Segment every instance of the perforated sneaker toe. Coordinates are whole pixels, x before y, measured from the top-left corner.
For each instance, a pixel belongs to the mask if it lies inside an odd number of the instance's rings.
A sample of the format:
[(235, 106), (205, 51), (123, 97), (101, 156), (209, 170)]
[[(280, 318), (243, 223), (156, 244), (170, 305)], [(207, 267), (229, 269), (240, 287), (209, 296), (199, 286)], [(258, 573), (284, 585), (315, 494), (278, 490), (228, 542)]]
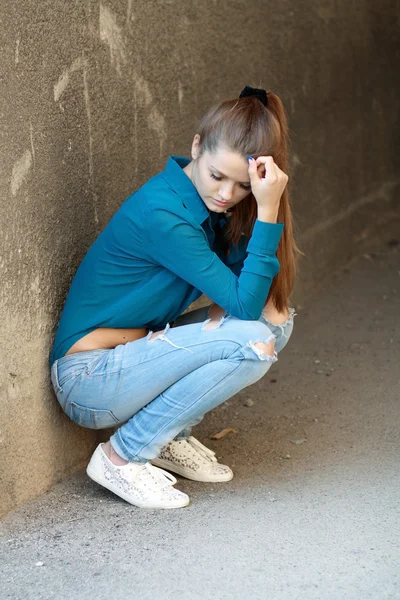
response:
[(227, 465), (223, 465), (218, 462), (214, 452), (202, 444), (194, 436), (190, 436), (186, 439), (178, 440), (174, 440), (164, 447), (158, 457), (152, 460), (153, 464), (166, 470), (171, 471), (191, 480), (206, 482), (223, 482), (230, 481), (233, 477), (233, 472)]

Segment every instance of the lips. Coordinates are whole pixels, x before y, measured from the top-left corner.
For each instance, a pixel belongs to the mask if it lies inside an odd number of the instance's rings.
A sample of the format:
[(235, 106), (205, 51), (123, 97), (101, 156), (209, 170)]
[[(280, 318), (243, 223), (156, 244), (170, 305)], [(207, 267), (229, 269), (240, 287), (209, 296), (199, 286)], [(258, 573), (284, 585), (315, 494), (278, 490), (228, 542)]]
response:
[(231, 203), (229, 202), (225, 202), (218, 200), (214, 198), (213, 197), (213, 201), (218, 205), (222, 207), (226, 207), (231, 205)]

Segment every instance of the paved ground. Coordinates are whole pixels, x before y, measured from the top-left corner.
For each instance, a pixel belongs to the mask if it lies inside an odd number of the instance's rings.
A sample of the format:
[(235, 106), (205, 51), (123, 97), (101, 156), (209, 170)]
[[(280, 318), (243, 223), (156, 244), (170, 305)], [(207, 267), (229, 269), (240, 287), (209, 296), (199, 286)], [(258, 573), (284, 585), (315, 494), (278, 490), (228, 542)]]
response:
[[(400, 248), (386, 236), (319, 290), (308, 305), (299, 310), (293, 339), (266, 378), (212, 413), (197, 431), (197, 436), (216, 450), (219, 456), (234, 468), (237, 477), (229, 484), (203, 484), (179, 480), (180, 488), (189, 493), (193, 502), (188, 508), (172, 511), (145, 511), (129, 506), (78, 473), (47, 494), (12, 513), (3, 520), (2, 570), (0, 578), (1, 598), (16, 600), (58, 598), (112, 600), (131, 598), (165, 600), (179, 597), (187, 599), (356, 600), (400, 599), (400, 521), (399, 516), (400, 464), (400, 382)], [(230, 425), (238, 431), (219, 441), (210, 441), (209, 436)]]

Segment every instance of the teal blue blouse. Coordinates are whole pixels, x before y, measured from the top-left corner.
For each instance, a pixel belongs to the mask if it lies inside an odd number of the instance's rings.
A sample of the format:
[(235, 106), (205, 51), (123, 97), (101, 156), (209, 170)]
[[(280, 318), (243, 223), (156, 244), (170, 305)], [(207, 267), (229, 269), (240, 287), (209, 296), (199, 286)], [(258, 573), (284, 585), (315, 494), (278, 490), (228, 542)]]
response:
[(228, 255), (223, 250), (223, 235), (224, 215), (209, 212), (191, 181), (182, 169), (190, 162), (182, 157), (170, 157), (164, 171), (154, 177), (126, 200), (87, 252), (72, 282), (62, 314), (51, 355), (51, 363), (63, 356), (77, 340), (99, 327), (118, 328), (133, 328), (146, 327), (153, 330), (161, 329), (176, 318), (203, 293), (233, 316), (246, 320), (255, 320), (260, 317), (272, 280), (279, 270), (276, 252), (284, 224), (273, 224), (256, 221), (250, 241), (243, 237), (238, 247), (232, 248)]

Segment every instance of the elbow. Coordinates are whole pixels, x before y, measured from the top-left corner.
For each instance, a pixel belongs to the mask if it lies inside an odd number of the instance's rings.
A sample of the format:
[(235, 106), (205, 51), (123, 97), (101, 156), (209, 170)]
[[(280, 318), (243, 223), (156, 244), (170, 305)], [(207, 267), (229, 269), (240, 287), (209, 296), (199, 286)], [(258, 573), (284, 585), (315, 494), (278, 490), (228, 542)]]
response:
[(259, 311), (253, 311), (249, 313), (248, 313), (244, 320), (253, 321), (258, 321), (260, 318), (262, 313)]

